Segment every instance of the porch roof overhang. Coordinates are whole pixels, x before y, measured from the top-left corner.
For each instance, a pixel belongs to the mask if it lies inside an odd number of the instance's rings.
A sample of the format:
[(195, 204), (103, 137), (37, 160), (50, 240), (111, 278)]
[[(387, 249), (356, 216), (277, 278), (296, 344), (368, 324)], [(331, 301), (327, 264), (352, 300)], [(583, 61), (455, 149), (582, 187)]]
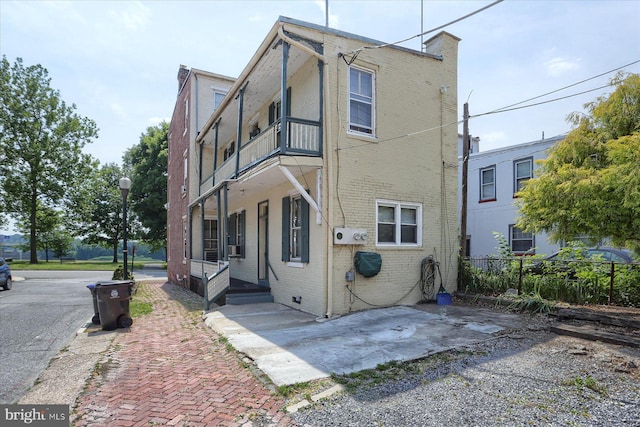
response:
[[(303, 176), (312, 171), (323, 168), (323, 159), (319, 157), (303, 156), (275, 156), (234, 179), (228, 179), (219, 182), (190, 203), (188, 207), (192, 208), (203, 202), (214, 201), (217, 193), (225, 184), (231, 196), (251, 196), (257, 194), (267, 194), (268, 190), (288, 182), (298, 189), (305, 186), (315, 185), (315, 182), (311, 183), (305, 182)], [(292, 178), (298, 182), (298, 178), (302, 179), (305, 185), (298, 184), (302, 187), (296, 187)], [(311, 205), (318, 210), (315, 200)]]

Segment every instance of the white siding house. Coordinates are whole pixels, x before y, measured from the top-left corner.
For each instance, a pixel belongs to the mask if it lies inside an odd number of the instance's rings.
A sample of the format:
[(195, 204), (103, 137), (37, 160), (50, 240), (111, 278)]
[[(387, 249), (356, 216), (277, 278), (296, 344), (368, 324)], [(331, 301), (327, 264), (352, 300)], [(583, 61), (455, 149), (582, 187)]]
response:
[[(517, 254), (551, 254), (559, 249), (560, 245), (549, 241), (545, 233), (535, 234), (523, 232), (515, 226), (518, 216), (516, 201), (516, 193), (526, 180), (533, 177), (538, 166), (535, 161), (547, 158), (548, 150), (565, 137), (557, 136), (551, 138), (519, 144), (497, 149), (479, 152), (475, 150), (469, 155), (467, 195), (467, 245), (469, 257), (483, 257), (497, 254), (498, 250), (494, 232), (498, 232), (508, 239), (512, 251)], [(463, 164), (461, 155), (458, 163)], [(460, 175), (459, 188), (462, 188)]]

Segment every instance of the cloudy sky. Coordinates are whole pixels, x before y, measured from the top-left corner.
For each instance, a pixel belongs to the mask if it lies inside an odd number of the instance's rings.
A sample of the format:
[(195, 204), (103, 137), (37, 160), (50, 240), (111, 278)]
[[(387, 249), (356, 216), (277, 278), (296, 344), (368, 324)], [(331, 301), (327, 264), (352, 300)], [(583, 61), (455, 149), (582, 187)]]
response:
[[(40, 64), (48, 69), (52, 83), (67, 103), (76, 103), (79, 113), (94, 120), (100, 129), (99, 138), (85, 150), (104, 163), (121, 161), (123, 152), (137, 142), (147, 127), (171, 116), (177, 92), (177, 71), (180, 64), (230, 76), (238, 76), (279, 15), (325, 25), (325, 1), (45, 1), (0, 1), (0, 51), (12, 62), (22, 56), (25, 65)], [(476, 15), (450, 26), (446, 30), (462, 39), (459, 46), (459, 115), (463, 104), (468, 98), (471, 115), (481, 114), (564, 87), (634, 62), (623, 70), (640, 74), (640, 1), (540, 1), (506, 0)], [(394, 42), (421, 33), (421, 5), (424, 9), (422, 26), (425, 31), (447, 23), (492, 3), (488, 1), (366, 1), (330, 0), (329, 5), (329, 26), (386, 42)], [(470, 122), (471, 135), (480, 137), (482, 150), (535, 140), (564, 133), (571, 130), (565, 119), (568, 113), (582, 110), (582, 104), (608, 92), (603, 88), (586, 94), (515, 111), (473, 118)], [(614, 73), (608, 74), (532, 102), (546, 101), (605, 86)], [(419, 49), (421, 39), (417, 37), (402, 46)]]

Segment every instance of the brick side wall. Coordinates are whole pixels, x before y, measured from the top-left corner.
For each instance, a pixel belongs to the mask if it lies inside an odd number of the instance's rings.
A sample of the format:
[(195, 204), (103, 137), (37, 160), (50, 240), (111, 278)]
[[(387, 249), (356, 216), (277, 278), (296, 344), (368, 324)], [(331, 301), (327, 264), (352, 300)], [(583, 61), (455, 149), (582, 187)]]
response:
[[(188, 154), (190, 134), (189, 129), (184, 133), (185, 102), (188, 98), (190, 109), (192, 104), (191, 99), (191, 91), (192, 75), (190, 75), (177, 98), (169, 129), (168, 178), (168, 200), (169, 206), (167, 216), (167, 245), (168, 249), (167, 258), (167, 271), (169, 281), (188, 287), (189, 265), (184, 258), (183, 247), (183, 221), (188, 217), (188, 199), (182, 190), (184, 169), (185, 150)], [(187, 241), (187, 248), (190, 246)]]

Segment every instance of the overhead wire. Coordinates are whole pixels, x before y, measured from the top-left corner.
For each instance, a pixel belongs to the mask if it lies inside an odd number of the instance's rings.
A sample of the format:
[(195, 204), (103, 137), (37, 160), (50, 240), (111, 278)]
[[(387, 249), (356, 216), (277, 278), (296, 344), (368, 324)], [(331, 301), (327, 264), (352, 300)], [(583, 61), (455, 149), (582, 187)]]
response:
[(454, 20), (447, 23), (426, 31), (410, 37), (392, 43), (388, 43), (372, 46), (364, 46), (349, 53), (357, 55), (360, 52), (364, 50), (371, 49), (376, 49), (400, 44), (413, 39), (430, 33), (441, 29), (453, 24), (459, 22), (483, 11), (494, 6), (503, 1), (504, 0), (496, 0), (496, 1), (477, 10)]
[[(568, 95), (536, 103), (529, 104), (517, 107), (520, 104), (546, 96), (575, 86), (622, 69), (626, 67), (640, 63), (640, 60), (636, 60), (629, 63), (597, 75), (563, 87), (531, 98), (490, 111), (469, 116), (469, 119), (472, 119), (484, 116), (533, 107), (566, 99), (610, 87), (610, 84)], [(446, 127), (463, 123), (463, 120), (456, 120), (458, 121), (448, 123), (441, 125), (412, 132), (377, 141), (376, 143), (380, 144), (410, 137), (424, 133), (439, 130)], [(337, 148), (336, 151), (341, 150), (347, 150), (371, 145), (371, 143), (364, 143), (347, 147)]]

